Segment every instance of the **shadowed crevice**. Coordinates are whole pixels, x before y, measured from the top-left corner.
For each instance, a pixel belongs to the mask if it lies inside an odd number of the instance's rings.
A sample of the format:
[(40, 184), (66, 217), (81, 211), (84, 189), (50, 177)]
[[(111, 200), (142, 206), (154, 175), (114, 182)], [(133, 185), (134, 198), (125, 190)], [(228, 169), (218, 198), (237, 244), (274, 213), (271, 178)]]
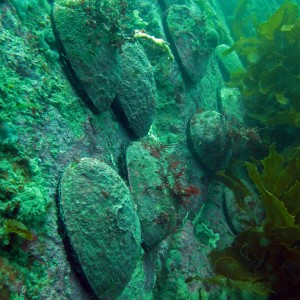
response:
[(98, 299), (88, 281), (81, 265), (79, 262), (77, 255), (73, 247), (66, 227), (63, 209), (61, 203), (60, 182), (57, 187), (56, 196), (56, 201), (58, 212), (58, 230), (63, 242), (66, 254), (70, 264), (72, 270), (75, 274), (79, 280), (83, 288), (88, 294), (91, 299), (99, 300)]

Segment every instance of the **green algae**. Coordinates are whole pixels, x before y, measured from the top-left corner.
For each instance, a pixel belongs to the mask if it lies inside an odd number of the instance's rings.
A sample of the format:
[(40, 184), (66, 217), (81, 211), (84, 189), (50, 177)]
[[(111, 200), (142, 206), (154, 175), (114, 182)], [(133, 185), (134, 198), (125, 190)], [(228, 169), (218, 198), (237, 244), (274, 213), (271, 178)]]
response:
[[(36, 256), (43, 257), (46, 242), (44, 238), (49, 228), (44, 224), (52, 201), (49, 198), (46, 176), (43, 172), (44, 164), (38, 157), (38, 153), (43, 149), (42, 144), (49, 138), (41, 133), (41, 126), (43, 118), (47, 118), (49, 106), (54, 106), (65, 114), (65, 120), (78, 138), (82, 135), (82, 128), (79, 122), (86, 119), (79, 113), (82, 109), (70, 86), (63, 76), (59, 75), (58, 54), (53, 43), (54, 39), (48, 14), (50, 7), (45, 1), (18, 2), (14, 1), (19, 17), (22, 22), (23, 28), (12, 6), (8, 4), (1, 18), (0, 46), (2, 54), (0, 60), (1, 65), (0, 80), (0, 199), (0, 236), (1, 278), (0, 299), (39, 299), (42, 292), (52, 279), (48, 278), (47, 269), (55, 263), (50, 260), (46, 262), (41, 258), (37, 259)], [(73, 121), (77, 119), (79, 123)]]
[[(31, 265), (31, 256), (29, 248), (32, 243), (36, 240), (43, 230), (41, 228), (46, 214), (49, 201), (40, 170), (37, 164), (21, 158), (8, 151), (7, 146), (4, 155), (2, 151), (5, 147), (1, 146), (0, 165), (0, 172), (1, 176), (0, 183), (1, 196), (0, 205), (0, 236), (1, 240), (0, 245), (0, 255), (1, 259), (6, 259), (4, 265), (1, 264), (0, 273), (4, 272), (3, 268), (9, 271), (8, 278), (3, 278), (3, 285), (0, 289), (0, 294), (7, 293), (13, 298), (18, 294), (22, 294), (18, 287), (18, 281), (11, 281), (11, 276), (21, 277), (24, 278), (21, 282), (27, 289), (26, 295), (34, 299), (34, 294), (38, 295), (39, 290), (36, 285), (37, 280), (41, 282), (45, 281), (45, 270), (43, 265), (39, 263), (33, 264), (30, 271), (26, 266)], [(29, 281), (31, 277), (35, 277), (34, 282)]]
[[(18, 56), (16, 62), (7, 55), (11, 68), (7, 67), (2, 80), (0, 106), (5, 108), (1, 119), (0, 140), (6, 148), (4, 157), (5, 163), (3, 175), (10, 179), (7, 185), (9, 196), (16, 202), (37, 204), (37, 198), (42, 199), (37, 205), (27, 206), (28, 210), (23, 210), (19, 220), (34, 236), (32, 242), (14, 232), (9, 233), (9, 245), (20, 242), (21, 246), (32, 245), (26, 252), (13, 252), (9, 259), (1, 259), (1, 265), (24, 290), (13, 289), (13, 281), (7, 278), (3, 279), (2, 297), (40, 299), (44, 287), (51, 287), (55, 279), (51, 278), (51, 274), (65, 274), (65, 281), (73, 281), (67, 270), (55, 269), (55, 265), (64, 265), (65, 260), (54, 251), (50, 254), (41, 249), (46, 241), (53, 239), (57, 245), (61, 247), (55, 236), (55, 212), (51, 211), (49, 224), (40, 226), (41, 232), (37, 232), (36, 227), (27, 225), (48, 217), (41, 208), (47, 208), (49, 190), (53, 200), (53, 189), (62, 166), (74, 158), (79, 160), (82, 155), (99, 156), (117, 169), (119, 148), (127, 148), (119, 140), (125, 135), (122, 126), (114, 117), (112, 112), (108, 111), (100, 115), (94, 115), (85, 107), (85, 103), (75, 94), (67, 80), (62, 74), (57, 55), (57, 48), (48, 22), (39, 17), (41, 13), (40, 6), (25, 9), (27, 16), (22, 21), (30, 29), (28, 53), (23, 53), (18, 50), (25, 47), (21, 39), (12, 49)], [(195, 110), (215, 106), (215, 89), (218, 85), (213, 82), (220, 80), (212, 56), (210, 65), (203, 81), (192, 88), (186, 86), (177, 67), (176, 60), (172, 61), (149, 41), (138, 39), (144, 48), (152, 67), (157, 87), (157, 113), (149, 133), (143, 142), (154, 139), (173, 149), (173, 152), (184, 152), (181, 158), (192, 176), (201, 169), (195, 168), (187, 149), (185, 127)], [(190, 241), (183, 243), (187, 248), (170, 251), (170, 256), (166, 264), (166, 272), (160, 274), (170, 276), (169, 281), (164, 281), (162, 276), (158, 277), (157, 282), (161, 281), (165, 286), (162, 295), (159, 291), (153, 295), (159, 299), (174, 298), (174, 293), (178, 299), (198, 299), (197, 288), (185, 286), (184, 275), (177, 276), (181, 271), (184, 253), (195, 253), (189, 247)], [(146, 34), (167, 41), (161, 29), (160, 16), (152, 7), (156, 6), (146, 1), (131, 1), (132, 8), (127, 15), (136, 20), (125, 19), (135, 29), (146, 30)], [(120, 298), (146, 297), (143, 293), (145, 281), (149, 280), (140, 263), (136, 276), (128, 285), (132, 290)], [(19, 171), (13, 165), (23, 163), (23, 159), (33, 166), (38, 172), (28, 180), (24, 171)], [(131, 39), (133, 32), (126, 31), (124, 36), (121, 26), (111, 40), (116, 44), (122, 45), (127, 34)], [(63, 299), (76, 296), (77, 289), (71, 296), (67, 286), (53, 287), (54, 298), (59, 290)], [(190, 186), (186, 182), (177, 186), (174, 192), (179, 200)], [(208, 19), (211, 28), (215, 28), (221, 37), (217, 24), (218, 19), (212, 10)], [(210, 224), (208, 229), (202, 226), (203, 235), (199, 230), (200, 236), (205, 242), (209, 242)], [(167, 194), (174, 188), (175, 180), (169, 175)], [(204, 31), (211, 44), (215, 44), (214, 32)], [(209, 299), (208, 293), (203, 286), (199, 292), (201, 299)], [(18, 205), (8, 210), (9, 216), (17, 215)], [(72, 9), (80, 1), (64, 1)], [(188, 224), (191, 217), (185, 212), (184, 224)], [(46, 228), (52, 233), (44, 240), (43, 235)], [(156, 156), (158, 147), (152, 144), (152, 153)], [(72, 143), (78, 143), (77, 148), (69, 150)], [(225, 299), (225, 292), (219, 292), (220, 299)], [(34, 63), (30, 63), (31, 59), (30, 50), (35, 58)], [(131, 12), (135, 9), (140, 13), (134, 16)], [(164, 164), (162, 173), (168, 169), (168, 165)], [(26, 58), (19, 66), (20, 57)], [(191, 1), (172, 1), (176, 2), (187, 2), (190, 7)], [(208, 267), (200, 260), (204, 270)], [(164, 221), (163, 214), (157, 221)], [(297, 189), (295, 188), (288, 193), (293, 194)], [(20, 274), (13, 278), (14, 271)], [(199, 253), (205, 251), (199, 246)], [(21, 156), (20, 160), (11, 157)], [(18, 183), (12, 185), (14, 178)], [(1, 36), (3, 41), (8, 36)], [(11, 97), (9, 104), (6, 97)], [(24, 259), (19, 258), (27, 253)], [(39, 3), (32, 0), (33, 5)], [(31, 214), (32, 208), (37, 210)], [(36, 261), (32, 265), (27, 262)], [(57, 280), (64, 281), (60, 276)], [(210, 292), (213, 296), (214, 287)], [(41, 33), (35, 37), (35, 32)], [(273, 124), (279, 121), (273, 119)], [(221, 241), (227, 238), (221, 236)], [(41, 160), (35, 159), (39, 155)], [(194, 167), (193, 172), (188, 169)], [(180, 216), (179, 223), (183, 220)], [(37, 245), (35, 240), (38, 235)], [(22, 148), (20, 144), (27, 146)], [(85, 139), (87, 133), (89, 138)]]
[[(265, 212), (265, 219), (263, 223), (248, 229), (238, 234), (231, 246), (225, 249), (211, 252), (210, 257), (217, 276), (207, 280), (223, 285), (235, 287), (264, 296), (273, 295), (279, 298), (292, 297), (299, 286), (299, 280), (296, 275), (299, 270), (299, 251), (295, 243), (300, 237), (299, 219), (300, 213), (300, 207), (297, 200), (299, 193), (299, 179), (300, 169), (298, 152), (293, 158), (287, 160), (276, 152), (275, 148), (271, 146), (269, 155), (260, 162), (260, 166), (250, 163), (246, 163), (248, 173), (258, 190)], [(245, 189), (245, 186), (234, 179), (237, 184), (234, 188), (230, 183), (230, 187), (237, 191)], [(280, 260), (280, 255), (284, 255), (284, 261)], [(262, 166), (262, 172), (257, 168)], [(286, 287), (283, 291), (282, 284)], [(237, 192), (235, 196), (239, 197)]]
[(48, 3), (47, 0), (11, 0), (11, 1), (15, 8), (19, 17), (22, 21), (25, 21), (27, 18), (28, 11), (33, 10), (34, 12), (35, 8), (37, 8), (42, 7), (48, 9), (50, 8)]
[(295, 57), (299, 56), (299, 30), (300, 26), (299, 15), (299, 9), (297, 5), (289, 1), (285, 1), (284, 3), (266, 22), (256, 25), (256, 36), (250, 37), (241, 37), (227, 53), (235, 50), (246, 60), (246, 71), (242, 72), (232, 73), (232, 85), (239, 87), (244, 97), (244, 103), (250, 117), (257, 120), (261, 123), (268, 126), (289, 125), (299, 128), (299, 97), (300, 93), (299, 88), (299, 68), (298, 63), (295, 63)]

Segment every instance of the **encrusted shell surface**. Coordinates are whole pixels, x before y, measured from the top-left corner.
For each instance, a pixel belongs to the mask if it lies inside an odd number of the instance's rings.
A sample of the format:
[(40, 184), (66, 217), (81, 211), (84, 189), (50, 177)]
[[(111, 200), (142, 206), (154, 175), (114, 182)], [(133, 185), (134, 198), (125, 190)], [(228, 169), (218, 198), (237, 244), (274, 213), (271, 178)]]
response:
[(139, 220), (132, 201), (129, 190), (122, 179), (111, 167), (97, 159), (89, 158), (84, 158), (69, 165), (62, 176), (60, 187), (59, 207), (61, 219), (66, 233), (68, 245), (71, 249), (71, 255), (76, 258), (80, 268), (96, 296), (100, 299), (115, 299), (122, 291), (130, 280), (140, 254), (140, 229)]
[(122, 49), (122, 80), (118, 92), (118, 99), (126, 117), (132, 130), (138, 137), (142, 137), (147, 134), (154, 119), (156, 104), (156, 87), (151, 65), (143, 49), (143, 47), (138, 44), (125, 44)]
[[(62, 54), (66, 65), (71, 77), (83, 96), (95, 106), (98, 110), (103, 111), (108, 109), (115, 97), (121, 74), (119, 53), (117, 47), (111, 44), (111, 37), (112, 33), (110, 27), (114, 21), (106, 11), (108, 5), (105, 0), (100, 7), (98, 1), (94, 0), (89, 1), (89, 6), (83, 1), (76, 1), (56, 0), (53, 7), (53, 18), (54, 31), (59, 42)], [(111, 13), (111, 15), (117, 18), (118, 10), (115, 14)]]

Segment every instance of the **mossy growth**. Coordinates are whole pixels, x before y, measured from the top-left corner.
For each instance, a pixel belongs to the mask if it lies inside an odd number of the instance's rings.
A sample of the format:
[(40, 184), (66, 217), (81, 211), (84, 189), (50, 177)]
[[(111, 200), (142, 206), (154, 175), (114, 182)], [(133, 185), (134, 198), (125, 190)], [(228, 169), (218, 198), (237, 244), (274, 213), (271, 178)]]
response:
[[(286, 158), (276, 152), (275, 147), (271, 146), (269, 155), (256, 165), (252, 163), (246, 163), (248, 173), (259, 193), (265, 212), (265, 219), (263, 223), (242, 232), (236, 236), (231, 246), (223, 250), (212, 251), (209, 256), (217, 276), (205, 280), (209, 282), (223, 285), (229, 288), (238, 288), (262, 296), (268, 296), (272, 299), (297, 299), (300, 291), (300, 280), (299, 276), (300, 268), (300, 204), (299, 200), (300, 188), (300, 152), (296, 152), (292, 158)], [(244, 190), (248, 188), (232, 177), (236, 184), (235, 190)]]
[(230, 43), (232, 39), (229, 35), (229, 30), (224, 25), (224, 21), (223, 21), (221, 16), (215, 11), (212, 5), (209, 1), (201, 0), (194, 0), (195, 3), (205, 15), (206, 18), (207, 28), (209, 28), (209, 32), (212, 28), (218, 35), (218, 39), (220, 43), (221, 44), (226, 43), (226, 44)]
[(207, 17), (205, 13), (203, 12), (198, 13), (187, 6), (183, 5), (173, 5), (168, 11), (167, 21), (169, 30), (173, 40), (176, 41), (180, 40), (180, 37), (187, 35), (187, 41), (192, 40), (192, 46), (191, 51), (196, 55), (201, 55), (199, 56), (210, 54), (219, 42), (219, 37), (217, 31), (212, 27), (208, 27)]
[(47, 1), (48, 0), (11, 0), (11, 1), (14, 6), (19, 17), (21, 21), (25, 21), (27, 17), (27, 11), (39, 6), (46, 8), (50, 7)]
[(266, 22), (255, 25), (256, 32), (256, 36), (248, 37), (241, 37), (225, 54), (235, 50), (241, 57), (244, 61), (247, 70), (241, 70), (231, 75), (231, 86), (239, 87), (244, 97), (244, 102), (249, 116), (264, 125), (269, 126), (288, 125), (293, 127), (300, 128), (300, 30), (299, 7), (290, 1), (285, 1), (282, 5)]
[(22, 150), (18, 146), (18, 136), (16, 131), (9, 122), (0, 122), (0, 299), (25, 299), (24, 296), (33, 299), (39, 292), (42, 287), (37, 285), (36, 282), (43, 282), (46, 277), (45, 267), (34, 258), (34, 254), (30, 250), (33, 244), (39, 239), (42, 231), (43, 223), (49, 202), (41, 172), (37, 160), (26, 157)]

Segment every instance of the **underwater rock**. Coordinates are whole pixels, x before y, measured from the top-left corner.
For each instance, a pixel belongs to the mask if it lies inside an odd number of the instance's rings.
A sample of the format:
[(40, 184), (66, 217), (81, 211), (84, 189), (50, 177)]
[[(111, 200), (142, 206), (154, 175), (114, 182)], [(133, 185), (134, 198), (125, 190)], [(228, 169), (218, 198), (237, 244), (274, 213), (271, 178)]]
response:
[(212, 42), (210, 37), (209, 44), (206, 38), (206, 23), (204, 14), (196, 16), (191, 9), (184, 5), (173, 5), (169, 8), (166, 21), (172, 39), (174, 43), (183, 66), (188, 75), (193, 82), (196, 83), (202, 78), (206, 71), (208, 62), (209, 55), (212, 50), (210, 45)]
[(166, 7), (170, 7), (172, 5), (176, 5), (174, 4), (180, 5), (184, 5), (186, 4), (186, 0), (162, 0), (162, 1)]
[(218, 46), (219, 42), (219, 36), (217, 31), (212, 28), (207, 28), (206, 33), (205, 31), (207, 45), (212, 49), (214, 49)]
[(169, 192), (167, 178), (163, 179), (164, 170), (162, 152), (158, 145), (135, 142), (127, 150), (126, 158), (128, 169), (128, 176), (133, 199), (137, 206), (137, 211), (140, 219), (142, 235), (142, 239), (147, 246), (151, 247), (157, 244), (165, 238), (169, 234), (176, 224), (176, 211), (174, 206), (174, 202)]
[(11, 123), (0, 120), (0, 144), (1, 146), (6, 145), (13, 144), (18, 141), (19, 138), (18, 135), (16, 127), (12, 124)]
[(227, 54), (223, 53), (231, 48), (227, 45), (223, 44), (218, 46), (215, 50), (215, 51), (223, 78), (226, 81), (230, 81), (230, 77), (232, 74), (236, 74), (240, 73), (245, 72), (244, 66), (239, 58), (239, 57), (235, 51), (233, 51)]
[(244, 119), (245, 109), (243, 105), (242, 96), (240, 91), (236, 88), (231, 88), (225, 87), (220, 90), (220, 96), (222, 107), (224, 114), (233, 116), (242, 124)]
[(59, 42), (63, 58), (71, 77), (79, 90), (86, 100), (91, 101), (96, 108), (101, 111), (108, 109), (115, 97), (117, 86), (119, 82), (121, 72), (119, 55), (117, 47), (112, 43), (116, 41), (118, 34), (118, 25), (121, 14), (117, 5), (110, 5), (110, 0), (102, 1), (100, 6), (97, 0), (85, 1), (78, 1), (56, 0), (53, 7), (53, 19), (54, 31)]
[(122, 292), (120, 296), (118, 296), (117, 300), (122, 300), (139, 299), (143, 299), (143, 296), (145, 292), (146, 276), (144, 264), (143, 260), (139, 260), (141, 261), (138, 261), (137, 265), (132, 275), (131, 279), (124, 290)]
[(59, 208), (61, 220), (67, 236), (67, 241), (75, 259), (80, 264), (79, 268), (83, 273), (96, 296), (100, 299), (115, 299), (123, 290), (130, 280), (139, 258), (140, 250), (140, 224), (128, 188), (116, 172), (106, 164), (96, 159), (90, 158), (84, 158), (79, 161), (70, 164), (65, 171), (61, 180), (59, 200)]
[(194, 149), (196, 153), (199, 157), (205, 166), (212, 171), (214, 171), (225, 168), (231, 157), (233, 152), (232, 147), (232, 143), (231, 139), (228, 134), (229, 130), (227, 123), (223, 116), (219, 113), (215, 111), (205, 111), (207, 112), (196, 113), (192, 118), (190, 122), (190, 135)]
[(235, 197), (234, 192), (230, 189), (224, 185), (224, 197), (223, 208), (225, 211), (225, 215), (227, 219), (227, 222), (233, 232), (237, 234), (249, 229), (249, 224), (262, 224), (264, 219), (265, 213), (261, 202), (253, 189), (246, 180), (244, 180), (242, 174), (238, 174), (241, 181), (251, 193), (242, 200), (240, 196), (241, 200), (237, 201)]
[(122, 48), (122, 80), (118, 92), (118, 100), (120, 105), (126, 116), (130, 127), (138, 137), (142, 137), (147, 134), (153, 121), (155, 112), (156, 102), (156, 88), (152, 68), (143, 49), (143, 47), (138, 44), (131, 44), (127, 43)]
[[(200, 274), (204, 277), (208, 277), (211, 276), (207, 267), (209, 264), (207, 253), (210, 251), (210, 247), (198, 240), (198, 239), (195, 235), (195, 228), (190, 220), (186, 220), (184, 224), (180, 228), (176, 234), (176, 243), (174, 243), (174, 238), (167, 238), (161, 243), (159, 245), (157, 250), (158, 254), (158, 261), (156, 264), (156, 271), (163, 280), (157, 280), (156, 284), (153, 291), (153, 299), (167, 299), (169, 300), (173, 298), (177, 300), (188, 299), (199, 299), (199, 289), (202, 289), (203, 282), (197, 281), (193, 282), (193, 287), (191, 288), (190, 284), (186, 283), (186, 279), (192, 274)], [(220, 299), (215, 295), (211, 298), (206, 297), (201, 299)], [(211, 290), (210, 296), (214, 293)]]

